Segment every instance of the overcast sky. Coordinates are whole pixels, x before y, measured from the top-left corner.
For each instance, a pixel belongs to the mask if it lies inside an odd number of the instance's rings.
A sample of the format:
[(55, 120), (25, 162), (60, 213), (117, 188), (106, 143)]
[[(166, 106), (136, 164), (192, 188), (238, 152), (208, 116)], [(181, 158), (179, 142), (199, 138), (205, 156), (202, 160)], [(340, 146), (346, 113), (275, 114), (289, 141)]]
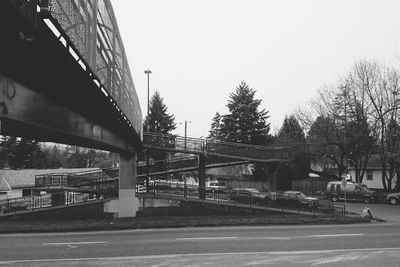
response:
[[(147, 80), (144, 70), (149, 69), (153, 72), (150, 77), (150, 96), (157, 89), (163, 98), (169, 112), (175, 115), (177, 123), (191, 121), (188, 125), (188, 136), (196, 137), (207, 136), (213, 116), (217, 111), (223, 114), (227, 113), (226, 104), (230, 94), (243, 79), (257, 92), (255, 97), (262, 100), (261, 107), (269, 110), (272, 131), (279, 128), (285, 116), (291, 114), (296, 107), (306, 105), (323, 85), (335, 83), (352, 65), (355, 60), (363, 58), (374, 59), (387, 63), (400, 66), (400, 0), (377, 0), (373, 1), (363, 0), (296, 0), (290, 1), (278, 0), (274, 1), (262, 0), (201, 0), (196, 1), (184, 0), (114, 0), (112, 1), (144, 116), (147, 108)], [(184, 135), (183, 124), (178, 126), (175, 133)]]

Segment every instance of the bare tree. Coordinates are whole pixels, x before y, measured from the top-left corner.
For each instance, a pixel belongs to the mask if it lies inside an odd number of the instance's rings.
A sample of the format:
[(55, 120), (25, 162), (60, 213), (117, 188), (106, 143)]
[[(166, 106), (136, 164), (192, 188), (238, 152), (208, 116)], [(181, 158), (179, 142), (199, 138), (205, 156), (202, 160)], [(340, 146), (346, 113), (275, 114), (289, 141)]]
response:
[(382, 167), (382, 183), (385, 190), (391, 190), (393, 178), (397, 175), (397, 171), (399, 167), (399, 159), (400, 145), (399, 141), (400, 133), (400, 128), (397, 121), (399, 108), (398, 94), (400, 91), (400, 76), (398, 70), (384, 66), (379, 66), (376, 62), (360, 61), (355, 64), (355, 70), (358, 78), (366, 95), (366, 102), (369, 102), (370, 108), (370, 123), (377, 139), (377, 150), (380, 156)]
[(349, 165), (355, 167), (356, 181), (361, 182), (364, 175), (368, 160), (373, 148), (374, 140), (372, 137), (368, 116), (371, 112), (370, 111), (371, 104), (368, 100), (367, 91), (372, 89), (376, 83), (377, 77), (375, 69), (373, 68), (358, 69), (355, 67), (333, 85), (324, 87), (320, 90), (317, 98), (311, 102), (309, 111), (299, 109), (296, 113), (298, 119), (308, 131), (308, 140), (316, 160), (319, 164), (334, 165), (337, 169), (339, 178), (345, 172)]
[[(326, 166), (322, 169), (329, 169), (334, 166), (338, 170), (337, 177), (341, 177), (346, 170), (347, 166), (347, 149), (345, 137), (343, 133), (343, 129), (346, 122), (349, 103), (349, 91), (347, 87), (339, 86), (324, 86), (318, 93), (318, 97), (310, 102), (310, 109), (298, 109), (296, 112), (296, 117), (306, 131), (310, 154), (313, 155), (313, 162), (320, 166)], [(313, 172), (328, 175), (331, 173), (325, 173), (312, 169)]]

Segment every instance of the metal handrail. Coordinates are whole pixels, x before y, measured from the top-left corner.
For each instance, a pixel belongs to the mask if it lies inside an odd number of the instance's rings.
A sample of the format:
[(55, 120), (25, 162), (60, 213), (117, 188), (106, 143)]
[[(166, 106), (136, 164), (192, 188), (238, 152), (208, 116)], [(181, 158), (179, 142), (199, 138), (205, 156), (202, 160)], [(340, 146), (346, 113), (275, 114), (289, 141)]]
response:
[(266, 146), (247, 144), (222, 141), (211, 139), (204, 139), (178, 136), (176, 135), (147, 132), (143, 133), (144, 147), (169, 150), (174, 151), (179, 151), (189, 153), (193, 152), (198, 154), (211, 155), (223, 157), (227, 157), (254, 160), (265, 160), (269, 158), (277, 160), (289, 160), (291, 156), (292, 146), (279, 144), (273, 144)]
[[(90, 76), (99, 83), (98, 87), (115, 105), (115, 110), (122, 115), (121, 121), (127, 121), (130, 127), (133, 127), (137, 133), (141, 132), (142, 126), (142, 116), (139, 101), (131, 75), (121, 36), (118, 27), (117, 22), (112, 5), (110, 0), (91, 0), (85, 1), (63, 0), (51, 0), (42, 2), (40, 14), (52, 21), (53, 25), (58, 24), (60, 32), (63, 36), (74, 48), (76, 54), (78, 55), (80, 64), (84, 65), (86, 69), (90, 69)], [(44, 3), (49, 3), (46, 7)]]
[[(86, 186), (95, 184), (107, 181), (111, 179), (112, 181), (115, 177), (108, 176), (106, 173), (107, 170), (114, 170), (111, 168), (103, 170), (102, 169), (89, 171), (84, 171), (72, 173), (53, 173), (38, 175), (35, 176), (35, 188), (42, 187), (69, 187)], [(98, 175), (98, 177), (92, 177), (92, 175)]]
[(98, 201), (103, 201), (110, 198), (108, 198), (105, 196), (95, 195), (87, 193), (71, 192), (65, 191), (67, 192), (62, 192), (43, 195), (37, 196), (30, 196), (13, 198), (9, 198), (0, 200), (0, 216), (4, 215), (31, 212), (33, 212), (56, 207), (67, 207), (71, 205), (82, 204), (84, 205), (89, 202)]

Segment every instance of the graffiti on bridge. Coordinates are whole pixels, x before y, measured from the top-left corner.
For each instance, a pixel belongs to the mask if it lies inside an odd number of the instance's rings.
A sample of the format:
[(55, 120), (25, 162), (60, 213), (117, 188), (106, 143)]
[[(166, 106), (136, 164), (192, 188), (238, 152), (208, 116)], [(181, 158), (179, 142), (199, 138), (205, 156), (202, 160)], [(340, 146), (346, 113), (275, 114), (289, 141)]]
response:
[(8, 110), (6, 102), (6, 99), (10, 101), (14, 99), (17, 93), (16, 87), (13, 81), (1, 75), (0, 76), (0, 91), (1, 89), (0, 95), (2, 96), (0, 100), (3, 100), (1, 101), (0, 102), (1, 112), (4, 116), (8, 114)]

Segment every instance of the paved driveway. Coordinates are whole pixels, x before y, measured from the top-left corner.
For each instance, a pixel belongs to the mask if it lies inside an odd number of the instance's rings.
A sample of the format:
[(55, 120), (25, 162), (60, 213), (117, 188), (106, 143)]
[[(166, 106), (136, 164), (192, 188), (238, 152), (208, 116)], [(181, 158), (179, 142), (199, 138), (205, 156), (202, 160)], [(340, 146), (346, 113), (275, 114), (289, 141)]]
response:
[(388, 221), (386, 222), (400, 223), (400, 205), (378, 204), (369, 204), (353, 202), (347, 202), (346, 207), (347, 210), (359, 213), (361, 213), (364, 207), (366, 207), (370, 208), (374, 216), (374, 217)]

